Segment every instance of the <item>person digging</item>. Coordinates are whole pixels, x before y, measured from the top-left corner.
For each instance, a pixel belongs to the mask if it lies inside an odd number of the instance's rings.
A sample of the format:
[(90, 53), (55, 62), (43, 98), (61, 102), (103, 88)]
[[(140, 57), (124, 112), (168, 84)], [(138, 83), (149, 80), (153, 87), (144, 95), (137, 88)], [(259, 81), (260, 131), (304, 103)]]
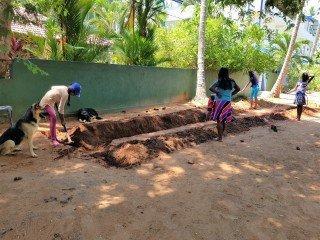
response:
[[(40, 102), (40, 106), (45, 109), (45, 112), (49, 115), (50, 123), (50, 136), (53, 146), (55, 147), (59, 146), (59, 142), (57, 138), (56, 128), (56, 124), (57, 120), (55, 108), (57, 109), (61, 123), (65, 132), (67, 132), (66, 124), (64, 115), (65, 111), (65, 105), (70, 106), (70, 97), (75, 96), (80, 97), (81, 91), (81, 85), (78, 83), (73, 83), (69, 86), (52, 86), (50, 90), (44, 95)], [(71, 143), (71, 137), (67, 134), (68, 142)]]

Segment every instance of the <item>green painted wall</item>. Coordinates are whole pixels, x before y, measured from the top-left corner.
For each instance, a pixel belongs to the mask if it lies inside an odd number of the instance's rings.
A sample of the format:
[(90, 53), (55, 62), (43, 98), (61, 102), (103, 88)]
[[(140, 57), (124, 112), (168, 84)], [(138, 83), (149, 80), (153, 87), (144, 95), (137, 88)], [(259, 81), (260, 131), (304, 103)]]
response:
[(12, 79), (0, 79), (0, 105), (13, 105), (15, 116), (23, 114), (26, 108), (33, 103), (40, 100), (47, 90), (53, 85), (67, 85), (75, 81), (82, 83), (83, 89), (81, 98), (72, 97), (71, 102), (71, 106), (68, 112), (72, 112), (82, 107), (92, 107), (96, 109), (109, 112), (123, 109), (143, 107), (174, 102), (185, 102), (193, 98), (195, 93), (196, 71), (189, 69), (171, 69), (150, 67), (130, 66), (100, 64), (76, 62), (59, 62), (51, 61), (35, 60), (32, 62), (49, 74), (48, 76), (36, 75), (29, 71), (22, 62), (15, 62), (13, 66), (13, 72)]
[[(36, 65), (49, 74), (47, 77), (39, 74), (34, 74), (27, 68), (23, 62), (15, 62), (12, 69), (12, 79), (0, 79), (0, 105), (9, 105), (13, 106), (15, 117), (20, 116), (25, 112), (26, 108), (35, 102), (39, 101), (48, 89), (53, 85), (67, 85), (75, 81), (79, 82), (83, 85), (83, 90), (81, 98), (72, 97), (71, 102), (71, 107), (66, 111), (70, 113), (82, 107), (91, 107), (103, 112), (115, 112), (123, 109), (136, 108), (169, 103), (177, 103), (186, 102), (194, 97), (196, 86), (196, 70), (188, 69), (174, 69), (150, 67), (116, 65), (74, 62), (62, 62), (39, 60), (32, 60)], [(242, 88), (248, 80), (248, 76), (243, 73), (239, 72), (231, 75)], [(217, 77), (217, 72), (206, 72), (207, 79), (206, 84), (208, 88)], [(270, 89), (276, 79), (273, 75), (268, 81), (268, 89)]]
[[(231, 76), (241, 88), (242, 88), (246, 85), (249, 80), (249, 78), (248, 73), (244, 72), (234, 72), (236, 73), (231, 73)], [(218, 73), (216, 72), (208, 71), (210, 72), (206, 72), (206, 82), (207, 94), (209, 95), (210, 93), (209, 88), (217, 79)], [(277, 75), (276, 73), (267, 73), (267, 79), (266, 90), (269, 92), (276, 81)], [(245, 92), (246, 95), (248, 95), (250, 91), (250, 87), (249, 86)]]

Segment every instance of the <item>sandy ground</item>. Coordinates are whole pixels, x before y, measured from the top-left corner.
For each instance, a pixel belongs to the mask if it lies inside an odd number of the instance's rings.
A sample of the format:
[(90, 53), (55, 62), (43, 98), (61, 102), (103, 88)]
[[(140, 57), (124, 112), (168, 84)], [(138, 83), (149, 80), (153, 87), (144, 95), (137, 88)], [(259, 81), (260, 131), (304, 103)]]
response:
[[(287, 121), (279, 122), (279, 133), (271, 132), (268, 127), (255, 128), (248, 132), (233, 136), (228, 136), (223, 143), (211, 142), (168, 155), (164, 154), (151, 162), (131, 169), (105, 168), (91, 160), (78, 158), (54, 160), (58, 150), (50, 149), (48, 140), (40, 136), (37, 140), (39, 159), (29, 158), (26, 150), (13, 157), (0, 157), (0, 239), (55, 239), (74, 239), (95, 240), (110, 239), (121, 240), (192, 239), (250, 239), (293, 239), (320, 240), (320, 157), (320, 118), (305, 118), (302, 122)], [(14, 181), (14, 177), (21, 177), (21, 180)]]

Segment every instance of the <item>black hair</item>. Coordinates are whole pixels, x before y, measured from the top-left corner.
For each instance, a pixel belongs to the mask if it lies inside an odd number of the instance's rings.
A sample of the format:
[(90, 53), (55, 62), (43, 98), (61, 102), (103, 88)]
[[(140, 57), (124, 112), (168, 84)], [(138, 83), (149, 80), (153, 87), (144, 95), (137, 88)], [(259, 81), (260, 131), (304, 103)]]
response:
[(256, 75), (253, 71), (249, 71), (249, 77), (250, 81), (253, 86), (258, 84), (258, 79)]
[(309, 81), (309, 77), (308, 73), (303, 73), (302, 76), (302, 82), (308, 82)]
[(232, 83), (233, 80), (229, 77), (229, 72), (228, 68), (226, 68), (222, 67), (219, 71), (218, 76), (218, 87), (225, 90), (231, 90), (233, 88)]
[(72, 90), (69, 88), (68, 89), (68, 95), (67, 106), (69, 107), (70, 106), (70, 102), (71, 94)]
[(70, 94), (68, 94), (67, 106), (70, 106)]

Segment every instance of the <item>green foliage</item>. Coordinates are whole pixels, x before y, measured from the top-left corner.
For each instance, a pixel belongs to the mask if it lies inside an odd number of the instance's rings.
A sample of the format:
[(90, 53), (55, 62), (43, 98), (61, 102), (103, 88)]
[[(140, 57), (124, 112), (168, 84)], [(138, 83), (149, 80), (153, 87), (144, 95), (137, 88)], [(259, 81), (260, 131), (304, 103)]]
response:
[(46, 30), (46, 38), (41, 38), (43, 37), (36, 36), (29, 34), (28, 37), (28, 43), (25, 47), (25, 49), (31, 53), (34, 56), (41, 59), (57, 60), (64, 60), (62, 47), (61, 43), (57, 38), (57, 36), (61, 35), (61, 30), (56, 24), (54, 20), (51, 19), (47, 21), (45, 26)]
[(61, 29), (57, 26), (53, 20), (46, 22), (46, 26), (47, 38), (42, 38), (37, 36), (29, 35), (29, 44), (24, 48), (27, 50), (34, 56), (41, 59), (45, 59), (52, 60), (61, 61), (65, 60), (70, 61), (98, 62), (105, 62), (109, 59), (107, 55), (109, 47), (101, 45), (93, 44), (89, 44), (84, 40), (88, 38), (85, 35), (82, 40), (73, 45), (67, 43), (63, 43), (56, 37), (61, 35)]
[(83, 39), (84, 35), (91, 29), (86, 29), (84, 22), (88, 13), (94, 4), (94, 0), (65, 0), (62, 4), (61, 9), (57, 8), (58, 14), (58, 22), (61, 27), (65, 37), (68, 44), (75, 45), (82, 41), (87, 39)]
[[(47, 35), (46, 39), (30, 36), (30, 43), (27, 48), (33, 55), (40, 58), (58, 60), (107, 62), (109, 58), (109, 47), (101, 45), (97, 42), (87, 42), (91, 37), (112, 39), (121, 34), (114, 44), (115, 52), (112, 58), (118, 63), (154, 66), (160, 64), (162, 66), (173, 67), (196, 68), (197, 64), (198, 28), (198, 10), (194, 19), (182, 22), (170, 29), (160, 28), (165, 17), (164, 10), (164, 0), (136, 0), (135, 9), (135, 15), (136, 33), (125, 33), (121, 31), (127, 16), (130, 11), (130, 1), (126, 0), (26, 0), (13, 0), (17, 6), (26, 6), (28, 11), (37, 12), (47, 16), (49, 20), (46, 24)], [(245, 5), (253, 2), (253, 0), (207, 0), (208, 14), (206, 34), (206, 68), (215, 70), (225, 65), (234, 71), (245, 70), (254, 70), (261, 72), (276, 69), (283, 60), (287, 49), (287, 37), (280, 37), (273, 42), (272, 47), (266, 45), (268, 34), (266, 30), (249, 23), (244, 26), (224, 17), (222, 9), (229, 5), (236, 5), (243, 10)], [(304, 4), (304, 0), (267, 0), (267, 6), (276, 7), (286, 15), (291, 16), (300, 12)], [(306, 56), (299, 56), (298, 45), (292, 63), (292, 68), (298, 68), (309, 61)], [(198, 5), (199, 0), (186, 0), (183, 5)], [(158, 26), (154, 39), (153, 34), (154, 28)], [(248, 14), (244, 12), (248, 18)]]
[(28, 60), (22, 60), (24, 64), (27, 68), (30, 71), (34, 74), (39, 74), (43, 76), (46, 76), (50, 75), (35, 64)]
[[(214, 5), (219, 4), (223, 7), (230, 5), (243, 6), (246, 4), (251, 3), (255, 0), (207, 0), (207, 4), (210, 10), (210, 6)], [(184, 0), (183, 2), (183, 6), (185, 7), (191, 5), (196, 5), (200, 4), (200, 1), (198, 0)]]
[(131, 65), (154, 66), (158, 63), (156, 59), (155, 54), (158, 49), (152, 37), (147, 38), (143, 37), (138, 34), (134, 34), (126, 32), (116, 41), (115, 48), (115, 52), (114, 59), (116, 63)]
[(121, 30), (124, 24), (125, 18), (127, 14), (128, 8), (126, 1), (118, 0), (120, 1), (114, 1), (96, 0), (95, 3), (89, 12), (87, 16), (87, 24), (92, 26), (99, 37), (104, 38), (114, 38)]
[(289, 79), (289, 84), (288, 88), (291, 89), (295, 86), (295, 85), (301, 78), (302, 73), (306, 72), (310, 74), (310, 75), (314, 75), (315, 77), (309, 85), (308, 88), (308, 90), (313, 91), (320, 91), (320, 64), (311, 64), (307, 65), (303, 65), (305, 66), (299, 70), (301, 71), (295, 70), (290, 72)]
[(265, 31), (257, 25), (250, 25), (247, 27), (241, 28), (235, 23), (220, 17), (219, 19), (209, 19), (208, 21), (206, 37), (207, 39), (207, 49), (206, 53), (207, 67), (210, 69), (217, 69), (221, 67), (226, 66), (235, 71), (244, 70), (253, 70), (260, 72), (271, 70), (274, 66), (272, 57), (268, 52), (263, 50), (263, 41), (266, 35)]
[(315, 16), (317, 13), (317, 11), (315, 7), (313, 5), (309, 10), (309, 15), (311, 16)]
[(313, 79), (313, 80), (310, 84), (309, 89), (312, 91), (320, 91), (320, 65), (318, 64), (313, 64), (315, 65), (311, 65), (307, 70), (311, 75), (315, 75), (315, 79)]
[[(284, 59), (287, 53), (290, 44), (291, 36), (287, 33), (281, 33), (276, 36), (272, 42), (272, 50), (274, 58), (278, 64), (279, 68), (282, 66), (283, 59)], [(295, 44), (294, 45), (294, 51), (291, 62), (291, 67), (296, 68), (300, 68), (303, 64), (311, 62), (311, 60), (309, 56), (304, 55), (300, 53), (303, 47), (306, 46), (310, 45), (310, 41), (306, 40), (297, 40)]]
[(136, 3), (136, 11), (138, 27), (138, 32), (140, 36), (147, 37), (149, 33), (148, 33), (150, 28), (151, 29), (157, 24), (162, 22), (164, 14), (164, 0), (138, 0)]
[[(308, 56), (301, 54), (301, 51), (303, 47), (310, 44), (310, 41), (306, 40), (297, 40), (294, 46), (294, 51), (290, 62), (287, 86), (288, 90), (289, 89), (293, 88), (296, 83), (300, 78), (301, 73), (308, 67), (311, 62), (312, 64), (312, 59)], [(271, 44), (271, 51), (273, 55), (277, 65), (277, 69), (280, 70), (283, 63), (283, 59), (285, 59), (290, 43), (291, 37), (288, 33), (281, 33), (276, 36), (273, 40)]]
[[(256, 25), (250, 25), (247, 27), (240, 27), (234, 22), (223, 17), (207, 19), (206, 42), (206, 69), (216, 70), (223, 66), (229, 67), (232, 71), (247, 70), (254, 70), (260, 72), (271, 70), (275, 68), (275, 63), (270, 52), (264, 50), (264, 41), (266, 37), (266, 31)], [(187, 67), (196, 68), (197, 58), (197, 29), (198, 25), (197, 20), (190, 20), (181, 23), (169, 30), (158, 29), (156, 39), (160, 48), (157, 54), (162, 57), (167, 56), (173, 60), (162, 65), (172, 67)]]
[(279, 9), (284, 15), (289, 16), (294, 16), (301, 12), (304, 6), (305, 0), (267, 0), (266, 2), (266, 6), (270, 8), (271, 7), (275, 7)]
[(86, 20), (90, 10), (93, 6), (94, 2), (93, 0), (60, 0), (52, 5), (52, 9), (47, 8), (47, 9), (40, 5), (44, 12), (50, 12), (50, 17), (47, 21), (45, 26), (46, 30), (46, 38), (41, 38), (33, 36), (30, 36), (31, 42), (26, 49), (38, 58), (54, 60), (83, 61), (86, 62), (108, 62), (108, 52), (109, 46), (103, 45), (98, 42), (88, 43), (89, 37), (96, 35), (95, 29), (92, 25), (88, 24)]
[(167, 58), (172, 60), (161, 65), (167, 67), (195, 68), (197, 61), (197, 35), (196, 31), (197, 27), (197, 21), (183, 21), (178, 24), (180, 25), (170, 29), (160, 28), (156, 29), (156, 33), (155, 40), (156, 38), (156, 43), (159, 47), (159, 50), (156, 55), (160, 58)]

